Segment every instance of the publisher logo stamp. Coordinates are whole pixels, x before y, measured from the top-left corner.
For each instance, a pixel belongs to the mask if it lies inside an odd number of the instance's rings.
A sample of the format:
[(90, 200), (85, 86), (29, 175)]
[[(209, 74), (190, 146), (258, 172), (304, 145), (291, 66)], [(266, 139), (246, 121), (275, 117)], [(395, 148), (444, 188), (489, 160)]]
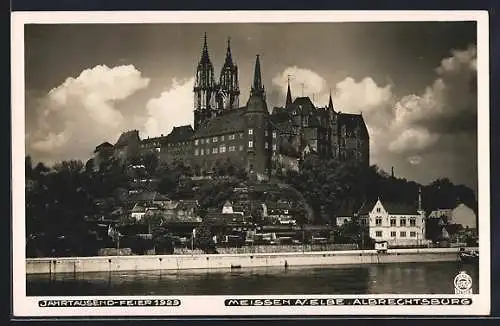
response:
[(455, 294), (472, 294), (472, 278), (465, 271), (462, 271), (454, 278)]

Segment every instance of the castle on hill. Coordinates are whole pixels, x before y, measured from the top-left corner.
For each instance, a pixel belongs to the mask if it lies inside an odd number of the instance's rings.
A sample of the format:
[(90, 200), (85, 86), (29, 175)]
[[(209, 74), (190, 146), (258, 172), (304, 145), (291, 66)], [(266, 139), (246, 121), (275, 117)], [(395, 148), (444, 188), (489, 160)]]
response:
[(238, 80), (238, 68), (233, 60), (230, 41), (228, 40), (225, 60), (217, 81), (209, 54), (206, 35), (205, 33), (200, 60), (197, 66), (193, 92), (194, 98), (194, 128), (190, 125), (174, 127), (168, 135), (152, 138), (140, 139), (138, 129), (123, 133), (115, 144), (104, 143), (96, 147), (96, 159), (103, 150), (110, 152), (117, 158), (123, 160), (153, 152), (157, 154), (161, 162), (169, 164), (177, 162), (181, 162), (192, 167), (196, 174), (203, 174), (211, 171), (214, 166), (226, 162), (242, 167), (248, 172), (256, 174), (259, 179), (267, 179), (270, 175), (290, 170), (297, 170), (299, 161), (307, 155), (317, 155), (323, 158), (332, 158), (341, 161), (351, 161), (369, 165), (369, 135), (362, 115), (344, 113), (335, 109), (331, 95), (328, 104), (323, 107), (316, 107), (308, 96), (293, 98), (289, 83), (284, 105), (269, 110), (266, 101), (266, 92), (263, 83), (259, 55), (256, 56), (253, 79), (249, 97), (244, 105), (240, 105), (240, 90)]

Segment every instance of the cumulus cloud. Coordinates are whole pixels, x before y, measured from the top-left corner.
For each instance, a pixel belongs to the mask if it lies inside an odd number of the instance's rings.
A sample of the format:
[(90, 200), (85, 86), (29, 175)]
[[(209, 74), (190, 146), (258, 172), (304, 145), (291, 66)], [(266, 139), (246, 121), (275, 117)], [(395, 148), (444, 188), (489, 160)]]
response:
[(162, 134), (167, 134), (176, 126), (189, 124), (193, 124), (193, 113), (192, 111), (194, 106), (193, 97), (194, 78), (181, 81), (173, 79), (171, 87), (161, 93), (158, 97), (150, 99), (146, 105), (147, 117), (142, 131), (144, 136), (152, 137), (156, 137)]
[(326, 106), (331, 92), (335, 108), (344, 112), (358, 113), (378, 109), (384, 103), (388, 101), (392, 98), (392, 85), (379, 86), (371, 77), (367, 77), (359, 81), (349, 77), (334, 85), (333, 89), (328, 87), (327, 81), (318, 73), (309, 69), (294, 66), (286, 68), (283, 72), (274, 77), (272, 81), (274, 86), (281, 91), (283, 97), (286, 93), (289, 77), (292, 94), (295, 97), (304, 95), (314, 99), (315, 105), (320, 106)]
[(27, 122), (28, 137), (26, 139), (28, 150), (41, 158), (50, 158), (49, 161), (73, 158), (85, 158), (100, 141), (116, 138), (124, 125), (125, 120), (117, 105), (139, 90), (148, 87), (149, 79), (142, 76), (141, 72), (132, 65), (119, 66), (110, 68), (104, 65), (99, 65), (92, 68), (84, 70), (76, 77), (69, 77), (64, 82), (47, 93), (35, 98), (27, 97), (27, 110), (33, 110), (35, 118)]

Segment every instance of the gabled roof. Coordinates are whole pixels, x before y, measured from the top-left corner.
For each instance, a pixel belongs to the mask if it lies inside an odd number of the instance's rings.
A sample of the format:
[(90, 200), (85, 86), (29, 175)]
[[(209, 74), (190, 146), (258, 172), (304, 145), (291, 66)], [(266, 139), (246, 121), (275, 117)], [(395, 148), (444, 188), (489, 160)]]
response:
[(407, 203), (386, 202), (382, 202), (382, 204), (384, 208), (389, 214), (398, 215), (418, 215), (417, 208), (415, 205), (405, 204)]
[(194, 134), (194, 131), (191, 125), (183, 125), (185, 126), (174, 127), (172, 131), (166, 136), (166, 141), (169, 143), (176, 143), (184, 141), (191, 139)]
[(298, 97), (294, 100), (293, 104), (297, 110), (303, 114), (307, 114), (311, 113), (315, 111), (315, 107), (310, 98), (308, 97)]
[(377, 201), (378, 200), (368, 200), (364, 201), (361, 207), (358, 211), (357, 213), (360, 215), (366, 215), (372, 211)]
[(199, 130), (194, 134), (194, 138), (198, 138), (229, 133), (239, 132), (245, 129), (243, 114), (245, 113), (245, 107), (229, 110), (221, 115), (213, 118), (209, 120), (201, 126)]
[(96, 147), (94, 151), (94, 153), (96, 153), (104, 149), (110, 149), (114, 147), (113, 145), (108, 142), (105, 142), (97, 146)]
[(139, 134), (138, 130), (134, 130), (130, 131), (122, 133), (114, 146), (117, 147), (121, 147), (129, 145), (129, 144), (131, 141), (135, 141), (139, 142), (140, 141)]

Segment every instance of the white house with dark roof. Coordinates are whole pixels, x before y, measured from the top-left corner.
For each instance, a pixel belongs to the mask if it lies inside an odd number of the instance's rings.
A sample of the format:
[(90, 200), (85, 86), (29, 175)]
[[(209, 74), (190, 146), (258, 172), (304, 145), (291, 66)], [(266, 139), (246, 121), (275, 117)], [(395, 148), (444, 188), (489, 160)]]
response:
[(369, 233), (371, 238), (378, 242), (386, 241), (389, 247), (406, 246), (425, 245), (429, 243), (425, 238), (425, 213), (421, 208), (420, 199), (418, 206), (392, 202), (384, 201), (378, 197), (377, 202), (365, 203), (361, 209), (359, 214), (360, 218), (368, 228)]

